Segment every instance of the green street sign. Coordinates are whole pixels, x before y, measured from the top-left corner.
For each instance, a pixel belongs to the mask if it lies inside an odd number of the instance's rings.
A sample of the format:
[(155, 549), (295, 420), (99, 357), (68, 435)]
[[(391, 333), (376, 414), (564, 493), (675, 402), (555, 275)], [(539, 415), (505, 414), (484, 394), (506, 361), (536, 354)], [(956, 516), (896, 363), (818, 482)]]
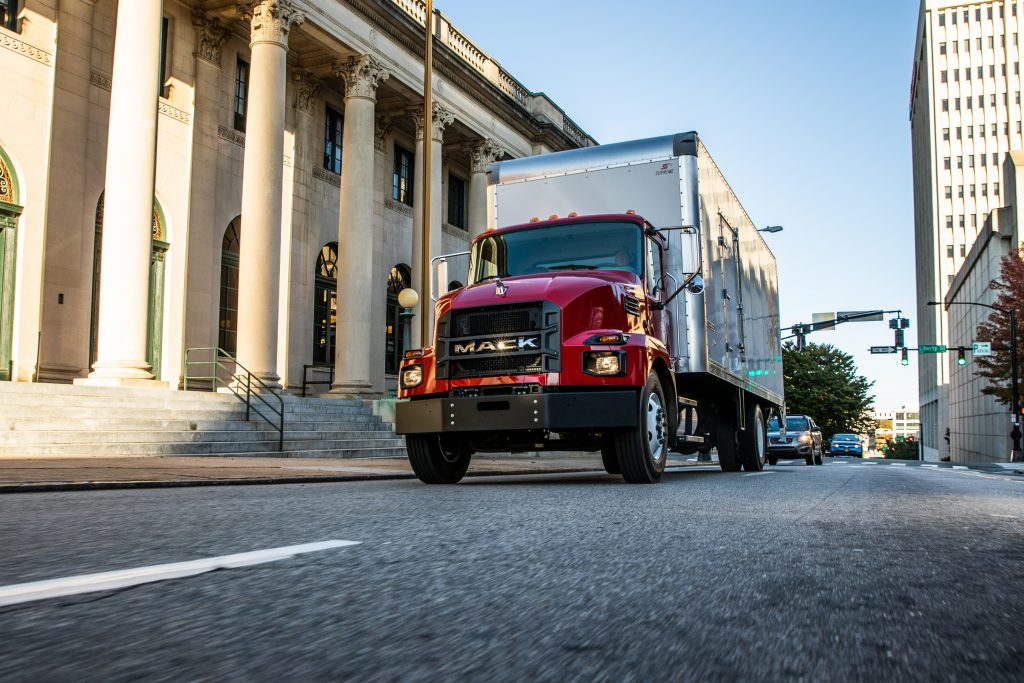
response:
[(918, 350), (919, 353), (944, 353), (948, 351), (947, 345), (919, 345)]

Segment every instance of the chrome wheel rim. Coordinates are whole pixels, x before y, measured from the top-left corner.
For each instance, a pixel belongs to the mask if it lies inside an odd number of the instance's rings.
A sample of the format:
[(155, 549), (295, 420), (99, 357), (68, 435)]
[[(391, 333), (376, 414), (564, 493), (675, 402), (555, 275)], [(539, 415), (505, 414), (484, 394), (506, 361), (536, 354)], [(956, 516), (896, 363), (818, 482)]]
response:
[(657, 393), (653, 392), (649, 396), (646, 408), (646, 432), (650, 456), (653, 462), (659, 463), (665, 450), (666, 432), (666, 416), (660, 398)]

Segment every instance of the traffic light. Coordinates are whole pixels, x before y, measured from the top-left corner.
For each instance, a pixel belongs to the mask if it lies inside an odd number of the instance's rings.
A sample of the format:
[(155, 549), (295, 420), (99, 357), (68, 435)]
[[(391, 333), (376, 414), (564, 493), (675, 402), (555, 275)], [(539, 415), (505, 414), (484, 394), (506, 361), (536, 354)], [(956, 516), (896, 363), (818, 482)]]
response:
[(894, 334), (895, 342), (894, 344), (896, 348), (902, 348), (905, 346), (904, 335), (905, 334), (903, 329), (895, 329)]
[(965, 348), (963, 347), (958, 348), (957, 364), (961, 366), (965, 366), (967, 361), (966, 360)]
[(909, 365), (909, 359), (908, 348), (904, 347), (901, 354), (901, 365), (905, 366)]

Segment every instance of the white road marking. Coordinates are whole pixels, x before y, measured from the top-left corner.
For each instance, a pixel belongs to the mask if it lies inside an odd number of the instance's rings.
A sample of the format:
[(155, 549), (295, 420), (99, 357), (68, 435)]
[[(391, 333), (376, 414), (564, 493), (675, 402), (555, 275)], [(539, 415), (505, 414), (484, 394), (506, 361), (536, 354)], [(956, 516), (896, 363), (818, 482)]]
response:
[(755, 472), (747, 473), (743, 476), (757, 476), (774, 474), (777, 472), (767, 471), (763, 471), (759, 472)]
[(959, 466), (955, 465), (951, 467), (954, 470), (965, 470), (969, 469), (968, 467), (964, 466)]
[(329, 540), (320, 542), (273, 548), (203, 559), (46, 580), (0, 587), (0, 606), (4, 606), (57, 597), (118, 589), (142, 584), (192, 576), (218, 569), (238, 568), (287, 559), (302, 554), (359, 544), (359, 541)]
[(925, 468), (934, 469), (938, 469), (939, 467), (938, 465), (934, 464), (922, 464), (921, 467)]
[(905, 467), (906, 465), (906, 463), (890, 463), (890, 466)]

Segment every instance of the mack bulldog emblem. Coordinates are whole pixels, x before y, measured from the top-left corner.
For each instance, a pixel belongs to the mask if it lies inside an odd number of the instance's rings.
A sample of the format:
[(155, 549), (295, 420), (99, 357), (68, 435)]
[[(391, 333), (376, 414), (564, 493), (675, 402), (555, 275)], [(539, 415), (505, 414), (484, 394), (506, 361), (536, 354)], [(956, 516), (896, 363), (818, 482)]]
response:
[(539, 350), (538, 337), (518, 337), (509, 339), (474, 341), (463, 343), (454, 343), (451, 351), (453, 355), (458, 355), (478, 353), (494, 353), (504, 351), (516, 351)]

